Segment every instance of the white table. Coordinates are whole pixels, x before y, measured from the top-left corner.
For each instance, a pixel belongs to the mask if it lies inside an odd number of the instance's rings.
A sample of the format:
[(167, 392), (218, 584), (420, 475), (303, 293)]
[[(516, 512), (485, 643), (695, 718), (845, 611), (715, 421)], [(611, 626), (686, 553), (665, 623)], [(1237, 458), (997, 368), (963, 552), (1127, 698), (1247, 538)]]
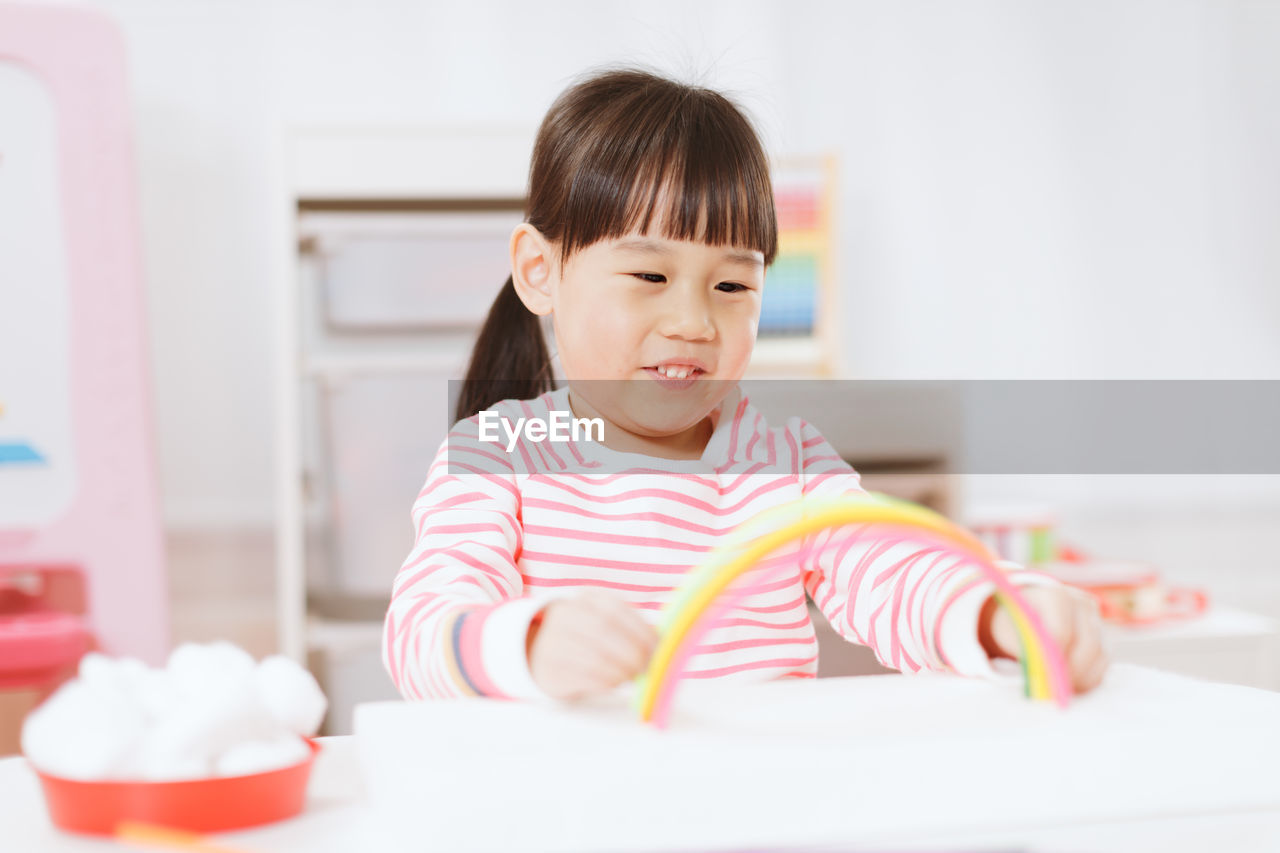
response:
[(1104, 623), (1104, 642), (1114, 660), (1146, 666), (1209, 680), (1280, 691), (1280, 627), (1274, 619), (1233, 608), (1213, 605), (1201, 616), (1143, 626), (1124, 626)]
[[(671, 732), (691, 733), (688, 721), (723, 712), (729, 737), (751, 735), (771, 707), (789, 714), (806, 707), (816, 710), (811, 725), (817, 731), (845, 713), (839, 702), (854, 696), (859, 709), (877, 716), (890, 709), (892, 698), (936, 696), (935, 708), (919, 710), (934, 715), (941, 725), (926, 737), (947, 737), (948, 719), (974, 734), (959, 745), (966, 750), (1006, 725), (1015, 729), (1029, 718), (1039, 729), (1035, 741), (1049, 751), (1059, 731), (1065, 744), (1074, 728), (1112, 719), (1116, 730), (1143, 727), (1143, 695), (1168, 708), (1164, 723), (1184, 715), (1204, 722), (1203, 730), (1184, 730), (1188, 743), (1170, 745), (1190, 759), (1189, 778), (1214, 777), (1200, 804), (1169, 801), (1130, 811), (1118, 807), (1102, 818), (1098, 803), (1082, 792), (1078, 809), (1067, 803), (1054, 819), (1020, 819), (1007, 792), (999, 792), (963, 831), (930, 832), (920, 820), (889, 826), (870, 842), (851, 829), (850, 844), (829, 849), (919, 850), (991, 847), (1006, 849), (1097, 851), (1275, 851), (1280, 847), (1280, 727), (1275, 737), (1254, 731), (1273, 709), (1280, 722), (1280, 695), (1245, 688), (1213, 684), (1124, 665), (1115, 667), (1100, 692), (1078, 700), (1060, 719), (1054, 709), (1023, 702), (1011, 685), (990, 685), (944, 676), (884, 676), (761, 685), (752, 690), (760, 699), (748, 707), (730, 693), (699, 695), (696, 690), (680, 694), (685, 723), (676, 722)], [(304, 816), (261, 829), (218, 836), (217, 842), (238, 850), (325, 853), (401, 850), (378, 817), (361, 772), (378, 758), (376, 738), (366, 739), (362, 756), (353, 737), (323, 739)], [(62, 835), (48, 824), (36, 779), (21, 759), (0, 760), (0, 848), (25, 853), (79, 853), (128, 849), (114, 843)], [(482, 702), (371, 706), (365, 721), (392, 727), (423, 714), (464, 720), (494, 715), (532, 721), (552, 719), (584, 733), (613, 713), (607, 702), (567, 722), (550, 709)], [(466, 781), (459, 779), (451, 802), (424, 795), (417, 800), (425, 838), (414, 850), (453, 850), (448, 844), (433, 843), (427, 827), (453, 809)], [(680, 841), (698, 834), (678, 822), (668, 825), (666, 850), (701, 849)], [(843, 763), (875, 762), (875, 743), (892, 750), (894, 733), (886, 731), (883, 738), (863, 741), (867, 748)], [(543, 795), (565, 782), (556, 766), (547, 766), (543, 780)], [(448, 761), (428, 739), (404, 747), (405, 757), (425, 748)], [(924, 813), (947, 804), (930, 802), (926, 785), (914, 807)], [(1152, 742), (1134, 742), (1133, 757), (1150, 759)], [(813, 777), (814, 799), (821, 801), (831, 780)], [(470, 733), (458, 729), (449, 736), (464, 750)], [(770, 745), (765, 738), (750, 741), (761, 745), (761, 762), (767, 762)], [(1238, 722), (1228, 727), (1214, 725), (1215, 717)], [(990, 705), (993, 717), (973, 717)], [(1106, 773), (1097, 773), (1097, 786), (1107, 784)]]

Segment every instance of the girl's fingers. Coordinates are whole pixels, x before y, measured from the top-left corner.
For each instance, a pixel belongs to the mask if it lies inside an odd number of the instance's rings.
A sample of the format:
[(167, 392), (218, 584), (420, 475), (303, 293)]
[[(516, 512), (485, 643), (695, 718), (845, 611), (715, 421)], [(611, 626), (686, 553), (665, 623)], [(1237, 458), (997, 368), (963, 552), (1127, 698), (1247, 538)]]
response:
[(588, 597), (584, 595), (584, 601), (589, 601), (590, 605), (602, 618), (600, 631), (619, 634), (630, 643), (646, 663), (657, 643), (657, 632), (624, 600), (616, 596), (600, 593)]
[(552, 663), (556, 676), (557, 694), (562, 698), (574, 699), (601, 692), (616, 686), (626, 680), (620, 668), (588, 647), (573, 642), (560, 658)]
[(1107, 658), (1102, 645), (1101, 621), (1095, 601), (1090, 596), (1088, 600), (1079, 599), (1075, 610), (1076, 624), (1075, 634), (1077, 638), (1069, 659), (1074, 689), (1078, 692), (1086, 692), (1098, 684), (1106, 670)]
[(1078, 692), (1086, 692), (1095, 688), (1102, 682), (1109, 668), (1110, 660), (1106, 654), (1102, 653), (1095, 660), (1088, 671), (1081, 680), (1081, 686)]
[(582, 654), (597, 656), (610, 665), (630, 677), (643, 669), (647, 661), (647, 655), (645, 649), (616, 627), (615, 623), (606, 620), (592, 622), (579, 626), (573, 633), (573, 638), (577, 640)]
[(1081, 635), (1070, 651), (1068, 659), (1068, 666), (1071, 676), (1073, 687), (1077, 692), (1082, 692), (1086, 689), (1085, 682), (1099, 659), (1103, 656), (1100, 642), (1095, 636), (1091, 636), (1086, 633)]

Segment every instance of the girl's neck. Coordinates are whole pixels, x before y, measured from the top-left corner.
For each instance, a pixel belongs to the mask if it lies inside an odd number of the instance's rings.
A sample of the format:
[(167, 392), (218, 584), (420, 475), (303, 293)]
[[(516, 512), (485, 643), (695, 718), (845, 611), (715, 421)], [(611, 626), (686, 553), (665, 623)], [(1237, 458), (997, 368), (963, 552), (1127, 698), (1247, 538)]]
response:
[(574, 418), (601, 418), (604, 423), (602, 444), (611, 450), (622, 453), (633, 453), (671, 460), (696, 460), (701, 458), (714, 430), (710, 416), (702, 418), (695, 426), (676, 434), (658, 437), (635, 434), (615, 424), (606, 416), (598, 412), (584, 401), (575, 398), (571, 390), (567, 398)]

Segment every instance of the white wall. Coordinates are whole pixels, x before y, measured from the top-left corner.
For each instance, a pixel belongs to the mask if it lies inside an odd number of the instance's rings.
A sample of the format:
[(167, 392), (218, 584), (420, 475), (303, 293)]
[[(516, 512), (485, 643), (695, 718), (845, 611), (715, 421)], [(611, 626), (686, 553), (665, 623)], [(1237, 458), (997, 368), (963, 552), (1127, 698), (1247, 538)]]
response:
[(166, 515), (172, 524), (269, 524), (272, 511), (272, 250), (271, 145), (283, 124), (535, 122), (571, 76), (597, 63), (637, 60), (732, 91), (747, 103), (775, 152), (835, 149), (843, 160), (841, 239), (845, 371), (868, 377), (1280, 377), (1280, 114), (1280, 5), (1211, 2), (953, 3), (612, 2), (468, 3), (167, 0), (99, 0), (122, 26), (130, 51)]

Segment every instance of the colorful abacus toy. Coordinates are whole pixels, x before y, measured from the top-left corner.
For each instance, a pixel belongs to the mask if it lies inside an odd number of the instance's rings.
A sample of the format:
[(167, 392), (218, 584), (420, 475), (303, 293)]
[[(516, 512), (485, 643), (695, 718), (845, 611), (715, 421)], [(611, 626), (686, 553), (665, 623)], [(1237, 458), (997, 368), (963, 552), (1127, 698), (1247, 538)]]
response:
[(1063, 655), (1038, 616), (998, 566), (994, 556), (975, 536), (937, 513), (915, 504), (875, 493), (826, 498), (807, 498), (763, 512), (736, 528), (726, 543), (711, 553), (700, 567), (691, 572), (662, 612), (658, 623), (659, 641), (646, 672), (637, 681), (636, 704), (642, 719), (664, 728), (673, 698), (687, 663), (701, 639), (725, 613), (759, 584), (733, 583), (755, 568), (767, 575), (758, 581), (762, 584), (779, 571), (795, 571), (792, 563), (781, 561), (771, 568), (760, 564), (773, 551), (828, 528), (850, 525), (868, 525), (878, 540), (917, 541), (951, 553), (995, 583), (997, 602), (1010, 613), (1019, 635), (1026, 696), (1036, 699), (1051, 699), (1065, 708), (1072, 694)]

